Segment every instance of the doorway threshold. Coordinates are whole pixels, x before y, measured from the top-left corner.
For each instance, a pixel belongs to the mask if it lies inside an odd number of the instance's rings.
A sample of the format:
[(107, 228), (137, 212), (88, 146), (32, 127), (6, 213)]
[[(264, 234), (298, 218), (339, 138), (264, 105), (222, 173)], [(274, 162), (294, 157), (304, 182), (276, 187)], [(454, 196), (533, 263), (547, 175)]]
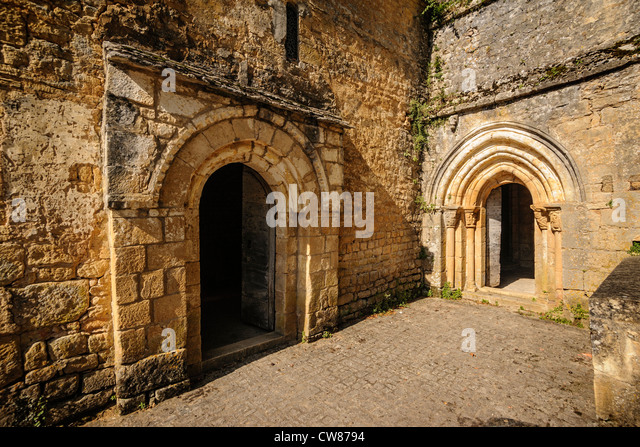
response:
[(260, 335), (244, 340), (213, 349), (203, 353), (202, 368), (202, 372), (210, 371), (238, 361), (248, 356), (274, 347), (287, 342), (291, 339), (274, 331), (269, 333)]
[(488, 287), (485, 286), (475, 291), (463, 291), (463, 298), (478, 302), (487, 301), (491, 304), (497, 303), (501, 306), (508, 308), (517, 309), (521, 307), (534, 312), (546, 312), (548, 309), (548, 299), (538, 297), (534, 294), (521, 293), (510, 290)]

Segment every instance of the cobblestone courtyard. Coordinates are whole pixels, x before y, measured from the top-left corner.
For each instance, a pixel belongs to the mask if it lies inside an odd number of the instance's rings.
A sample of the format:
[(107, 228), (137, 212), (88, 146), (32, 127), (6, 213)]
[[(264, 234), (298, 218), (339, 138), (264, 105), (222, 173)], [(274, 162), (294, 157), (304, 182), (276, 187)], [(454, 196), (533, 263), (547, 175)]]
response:
[[(498, 307), (426, 298), (388, 315), (372, 317), (311, 344), (299, 344), (248, 359), (243, 363), (209, 375), (191, 391), (146, 410), (120, 417), (107, 412), (87, 425), (94, 426), (461, 426), (532, 424), (540, 426), (596, 426), (589, 331), (520, 315)], [(476, 355), (462, 351), (462, 330), (470, 327), (476, 331)]]

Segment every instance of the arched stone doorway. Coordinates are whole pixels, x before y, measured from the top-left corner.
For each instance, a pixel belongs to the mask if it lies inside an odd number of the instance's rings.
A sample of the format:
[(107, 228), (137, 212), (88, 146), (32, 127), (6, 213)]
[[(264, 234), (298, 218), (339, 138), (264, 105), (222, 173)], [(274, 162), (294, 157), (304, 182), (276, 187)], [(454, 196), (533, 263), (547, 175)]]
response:
[(232, 163), (219, 169), (211, 175), (204, 186), (199, 206), (200, 276), (201, 296), (201, 333), (203, 358), (215, 357), (217, 348), (256, 338), (275, 330), (275, 229), (268, 226), (265, 219), (268, 210), (267, 197), (270, 189), (257, 172), (241, 163)]
[[(493, 191), (502, 191), (504, 186), (516, 184), (530, 195), (530, 208), (536, 223), (533, 227), (533, 266), (535, 281), (535, 296), (552, 305), (562, 298), (562, 226), (560, 216), (563, 205), (584, 200), (584, 193), (576, 166), (567, 152), (549, 136), (527, 126), (514, 123), (494, 123), (479, 128), (465, 137), (444, 157), (428, 187), (427, 195), (438, 208), (437, 227), (443, 230), (435, 232), (436, 244), (433, 278), (434, 285), (442, 287), (446, 282), (469, 293), (485, 290), (492, 285), (490, 274), (491, 250), (487, 248), (488, 233), (487, 213), (491, 218), (491, 195)], [(530, 222), (521, 224), (529, 227)]]
[[(189, 379), (203, 370), (201, 330), (201, 261), (213, 255), (201, 249), (199, 219), (201, 197), (207, 180), (220, 169), (235, 162), (253, 170), (266, 190), (281, 193), (289, 204), (289, 190), (314, 193), (343, 190), (343, 133), (348, 124), (332, 114), (277, 98), (253, 88), (249, 92), (214, 77), (202, 77), (203, 71), (127, 47), (109, 44), (106, 50), (105, 113), (103, 140), (105, 151), (104, 181), (109, 223), (108, 227), (114, 349), (118, 405), (127, 412), (140, 403), (154, 401), (188, 388)], [(319, 337), (323, 331), (335, 327), (338, 315), (338, 228), (304, 228), (288, 226), (275, 228), (270, 253), (273, 258), (273, 312), (268, 312), (274, 332), (286, 338)], [(157, 81), (168, 66), (177, 73), (177, 90), (166, 92)], [(121, 120), (121, 104), (126, 104), (135, 120)], [(292, 199), (291, 211), (298, 213), (298, 204)]]

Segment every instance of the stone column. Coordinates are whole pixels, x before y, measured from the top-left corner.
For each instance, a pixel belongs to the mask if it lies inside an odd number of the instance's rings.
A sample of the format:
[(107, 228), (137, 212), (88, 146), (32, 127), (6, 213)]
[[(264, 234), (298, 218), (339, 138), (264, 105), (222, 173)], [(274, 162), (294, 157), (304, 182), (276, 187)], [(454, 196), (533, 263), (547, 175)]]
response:
[(562, 243), (561, 238), (562, 226), (560, 212), (560, 208), (554, 207), (548, 207), (551, 231), (553, 232), (554, 242), (554, 265), (555, 289), (556, 299), (561, 300), (563, 296), (562, 265)]
[(550, 270), (549, 265), (552, 259), (549, 259), (549, 218), (547, 208), (534, 205), (531, 205), (539, 232), (537, 232), (538, 240), (535, 244), (536, 245), (535, 264), (536, 289), (542, 291), (550, 292), (549, 288), (554, 284), (549, 279)]
[(483, 287), (485, 285), (486, 271), (485, 267), (486, 263), (485, 223), (486, 221), (486, 209), (480, 206), (478, 213), (478, 220), (476, 223), (475, 240), (476, 244), (475, 249), (475, 264), (476, 274), (475, 283), (477, 288)]
[(446, 229), (446, 282), (449, 282), (453, 288), (454, 287), (455, 273), (455, 231), (458, 218), (458, 208), (450, 208), (444, 209), (443, 216)]
[(473, 291), (477, 290), (475, 279), (475, 244), (476, 246), (475, 238), (478, 208), (464, 209), (465, 216), (466, 234), (466, 273), (465, 290)]

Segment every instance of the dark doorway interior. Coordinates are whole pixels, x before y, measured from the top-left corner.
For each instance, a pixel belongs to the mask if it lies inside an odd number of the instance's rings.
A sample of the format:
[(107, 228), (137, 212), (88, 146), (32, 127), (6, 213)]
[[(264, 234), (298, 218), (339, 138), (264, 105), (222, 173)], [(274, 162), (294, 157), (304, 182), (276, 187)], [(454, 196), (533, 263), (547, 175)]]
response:
[(200, 203), (200, 258), (201, 280), (201, 334), (203, 359), (207, 358), (218, 348), (271, 332), (273, 328), (274, 313), (273, 304), (274, 232), (265, 224), (267, 187), (255, 171), (238, 163), (225, 166), (214, 173), (205, 184)]
[(531, 195), (525, 186), (514, 183), (502, 186), (502, 224), (500, 257), (501, 273), (500, 287), (505, 287), (522, 279), (534, 279), (534, 219), (533, 210), (529, 207), (533, 204)]

